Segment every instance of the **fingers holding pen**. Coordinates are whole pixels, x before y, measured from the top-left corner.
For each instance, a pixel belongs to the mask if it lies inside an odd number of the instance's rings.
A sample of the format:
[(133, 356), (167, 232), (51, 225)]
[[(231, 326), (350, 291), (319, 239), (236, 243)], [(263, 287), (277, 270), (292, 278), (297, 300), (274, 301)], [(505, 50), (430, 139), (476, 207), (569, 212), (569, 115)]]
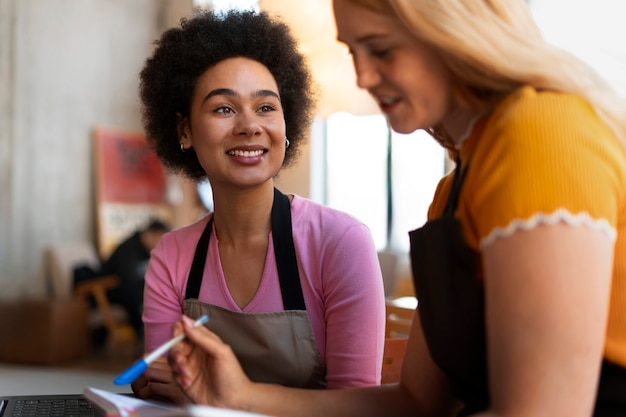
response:
[(197, 403), (230, 407), (237, 403), (237, 395), (249, 385), (250, 381), (243, 371), (230, 346), (226, 344), (215, 334), (203, 326), (194, 327), (192, 319), (184, 317), (174, 325), (174, 333), (179, 334), (183, 333), (187, 336), (171, 350), (169, 358), (175, 379), (180, 386), (193, 401)]
[(207, 363), (212, 360), (215, 356), (214, 352), (218, 344), (224, 346), (223, 342), (212, 332), (207, 329), (203, 326), (196, 326), (193, 320), (186, 316), (174, 324), (174, 335), (185, 334), (186, 338), (171, 349), (170, 355), (170, 361), (173, 372), (176, 379), (183, 389), (189, 389), (194, 381), (199, 377), (202, 370), (207, 369)]
[[(194, 342), (184, 338), (183, 340), (172, 348), (169, 355), (169, 361), (175, 381), (184, 389), (188, 389), (191, 384), (191, 382), (194, 378), (193, 369), (198, 369), (197, 362), (197, 358), (192, 354), (195, 344)], [(175, 336), (182, 334), (188, 336), (185, 330), (184, 322), (187, 317), (183, 315), (183, 319), (174, 324), (173, 332)]]

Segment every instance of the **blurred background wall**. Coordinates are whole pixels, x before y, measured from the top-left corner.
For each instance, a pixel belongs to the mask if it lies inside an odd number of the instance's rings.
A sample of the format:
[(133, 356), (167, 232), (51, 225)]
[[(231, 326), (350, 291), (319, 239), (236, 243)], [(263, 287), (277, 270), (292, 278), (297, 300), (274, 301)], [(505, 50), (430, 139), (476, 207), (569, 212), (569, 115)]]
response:
[(0, 298), (41, 295), (46, 291), (42, 268), (42, 249), (51, 243), (93, 238), (94, 228), (92, 189), (91, 131), (97, 125), (119, 126), (131, 129), (141, 129), (139, 105), (137, 95), (137, 74), (151, 48), (151, 41), (161, 30), (174, 4), (188, 11), (190, 6), (186, 1), (124, 0), (89, 1), (79, 0), (0, 0), (0, 289)]

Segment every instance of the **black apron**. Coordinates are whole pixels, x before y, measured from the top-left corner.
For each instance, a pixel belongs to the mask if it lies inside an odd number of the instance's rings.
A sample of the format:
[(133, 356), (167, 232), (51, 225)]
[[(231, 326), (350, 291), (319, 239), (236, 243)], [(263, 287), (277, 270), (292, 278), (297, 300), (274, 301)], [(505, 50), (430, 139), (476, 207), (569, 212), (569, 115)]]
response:
[(273, 242), (283, 303), (285, 311), (252, 314), (233, 311), (198, 300), (212, 229), (212, 218), (207, 224), (197, 245), (186, 288), (184, 307), (185, 314), (193, 318), (207, 313), (211, 319), (205, 326), (214, 332), (233, 349), (243, 369), (252, 381), (274, 383), (292, 387), (325, 388), (326, 369), (321, 359), (304, 301), (293, 240), (291, 223), (290, 200), (275, 188), (271, 217)]
[(476, 277), (480, 260), (479, 254), (464, 243), (460, 221), (454, 216), (466, 170), (462, 170), (458, 160), (451, 191), (442, 216), (427, 223), (422, 227), (409, 233), (411, 262), (420, 318), (428, 348), (434, 361), (449, 376), (453, 394), (466, 405), (458, 416), (464, 416), (486, 409), (488, 404), (486, 353), (483, 289), (481, 284)]
[[(421, 323), (429, 351), (434, 361), (446, 374), (450, 381), (453, 395), (465, 404), (458, 416), (466, 416), (489, 408), (489, 401), (484, 298), (484, 288), (479, 279), (480, 267), (480, 254), (465, 244), (460, 221), (455, 217), (463, 181), (469, 166), (463, 169), (458, 159), (453, 184), (442, 217), (429, 221), (422, 227), (409, 233), (411, 263)], [(594, 417), (607, 417), (626, 416), (626, 370), (605, 360), (602, 369)]]

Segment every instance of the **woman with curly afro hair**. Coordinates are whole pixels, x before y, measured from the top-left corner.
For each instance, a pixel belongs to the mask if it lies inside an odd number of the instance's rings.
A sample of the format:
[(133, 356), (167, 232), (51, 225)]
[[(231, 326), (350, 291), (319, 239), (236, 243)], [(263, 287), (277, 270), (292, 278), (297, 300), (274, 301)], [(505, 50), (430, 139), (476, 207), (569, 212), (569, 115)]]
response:
[[(208, 313), (210, 319), (206, 326), (230, 346), (250, 379), (295, 387), (340, 388), (380, 384), (384, 334), (384, 294), (376, 250), (369, 229), (353, 217), (293, 194), (285, 195), (275, 188), (274, 179), (282, 167), (294, 161), (299, 146), (307, 137), (313, 112), (313, 83), (306, 62), (287, 24), (262, 12), (230, 11), (222, 13), (207, 11), (181, 21), (181, 26), (164, 32), (142, 71), (140, 90), (147, 138), (165, 167), (196, 181), (210, 180), (215, 210), (194, 224), (167, 233), (153, 251), (147, 271), (143, 314), (146, 352), (151, 351), (171, 337), (172, 325), (184, 315), (195, 317)], [(181, 403), (190, 401), (176, 384), (165, 357), (154, 363), (131, 387), (142, 398), (164, 398)]]

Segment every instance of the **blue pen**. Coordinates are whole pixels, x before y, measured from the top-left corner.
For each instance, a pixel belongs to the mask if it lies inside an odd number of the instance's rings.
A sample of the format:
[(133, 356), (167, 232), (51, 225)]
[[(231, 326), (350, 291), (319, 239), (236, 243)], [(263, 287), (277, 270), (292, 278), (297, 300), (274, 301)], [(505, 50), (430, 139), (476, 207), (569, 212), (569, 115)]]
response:
[[(117, 385), (123, 385), (132, 383), (145, 371), (149, 364), (161, 356), (179, 342), (184, 339), (185, 335), (186, 334), (183, 333), (173, 338), (159, 347), (147, 356), (138, 360), (134, 363), (126, 370), (115, 378), (113, 382)], [(203, 315), (192, 324), (196, 327), (206, 323), (209, 319), (208, 315)]]

